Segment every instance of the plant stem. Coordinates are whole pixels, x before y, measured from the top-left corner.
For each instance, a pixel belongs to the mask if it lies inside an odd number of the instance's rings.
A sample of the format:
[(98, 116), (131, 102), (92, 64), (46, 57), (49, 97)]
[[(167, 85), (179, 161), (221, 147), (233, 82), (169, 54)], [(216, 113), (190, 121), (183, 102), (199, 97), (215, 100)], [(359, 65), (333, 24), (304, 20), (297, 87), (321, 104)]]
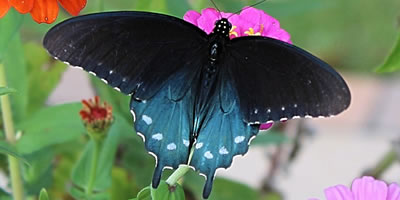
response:
[[(14, 200), (24, 200), (24, 190), (21, 176), (20, 171), (19, 161), (15, 157), (8, 155), (9, 167), (10, 174)], [(1, 107), (6, 139), (11, 145), (15, 145), (16, 141), (15, 133), (14, 128), (12, 116), (10, 100), (8, 95), (3, 95), (0, 97), (1, 101)], [(5, 87), (7, 86), (5, 74), (5, 70), (4, 65), (0, 62), (0, 86)]]
[(174, 173), (170, 175), (166, 181), (167, 184), (171, 186), (173, 186), (177, 183), (179, 179), (185, 175), (191, 168), (187, 165), (180, 165), (178, 169), (173, 172)]
[(91, 165), (89, 181), (86, 189), (86, 193), (89, 197), (93, 192), (93, 189), (95, 181), (98, 165), (99, 158), (101, 145), (101, 141), (91, 138), (94, 143), (94, 148), (92, 161)]
[[(191, 169), (188, 165), (180, 165), (177, 170), (174, 171), (173, 174), (170, 175), (166, 181), (166, 182), (168, 185), (173, 186)], [(194, 148), (192, 148), (189, 157), (188, 162), (189, 164), (193, 155)]]
[(376, 178), (378, 178), (394, 163), (397, 159), (397, 155), (396, 151), (391, 150), (385, 154), (383, 158), (379, 161), (375, 168), (369, 170), (363, 175), (367, 175), (372, 176)]

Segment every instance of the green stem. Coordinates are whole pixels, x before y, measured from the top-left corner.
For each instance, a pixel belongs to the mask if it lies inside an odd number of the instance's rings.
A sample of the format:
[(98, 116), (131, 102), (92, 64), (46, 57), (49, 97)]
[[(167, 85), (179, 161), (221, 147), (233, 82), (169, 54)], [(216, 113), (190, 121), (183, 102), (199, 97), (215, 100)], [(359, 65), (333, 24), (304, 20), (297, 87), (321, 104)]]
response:
[(167, 184), (171, 186), (173, 186), (177, 183), (179, 179), (185, 175), (191, 168), (187, 165), (180, 165), (178, 169), (171, 174), (166, 181)]
[(397, 154), (395, 151), (391, 150), (392, 151), (387, 152), (382, 159), (382, 160), (379, 161), (375, 168), (372, 169), (367, 172), (366, 175), (372, 176), (376, 178), (378, 178), (398, 159)]
[[(8, 155), (9, 167), (10, 174), (14, 200), (24, 200), (24, 190), (21, 176), (20, 171), (19, 161), (14, 157)], [(6, 139), (10, 144), (15, 145), (16, 141), (15, 133), (14, 128), (12, 116), (10, 100), (8, 95), (3, 95), (0, 97), (1, 101), (2, 117), (3, 119)], [(5, 70), (4, 65), (0, 62), (0, 86), (3, 87), (7, 86), (5, 74)]]
[[(191, 168), (187, 165), (180, 165), (177, 170), (174, 171), (173, 174), (170, 175), (166, 181), (167, 184), (171, 186), (177, 185), (176, 184)], [(193, 149), (195, 148), (192, 148), (189, 157), (188, 162), (189, 164), (193, 155)]]
[(90, 172), (89, 181), (86, 189), (86, 193), (89, 197), (93, 192), (93, 188), (94, 188), (95, 181), (98, 165), (99, 158), (101, 145), (101, 141), (94, 139), (91, 140), (94, 142), (94, 148), (93, 155)]

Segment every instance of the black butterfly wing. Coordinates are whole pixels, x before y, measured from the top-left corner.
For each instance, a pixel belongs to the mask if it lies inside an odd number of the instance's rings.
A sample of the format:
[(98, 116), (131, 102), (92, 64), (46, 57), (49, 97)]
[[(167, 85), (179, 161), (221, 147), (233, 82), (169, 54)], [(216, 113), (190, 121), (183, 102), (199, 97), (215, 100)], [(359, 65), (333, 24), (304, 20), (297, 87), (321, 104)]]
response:
[(307, 52), (295, 46), (272, 38), (251, 36), (253, 37), (247, 37), (235, 38), (227, 48), (227, 53), (231, 56), (231, 60), (227, 60), (226, 69), (231, 71), (233, 83), (237, 91), (241, 110), (243, 114), (244, 121), (250, 123), (264, 123), (270, 121), (275, 121), (301, 117), (326, 117), (338, 114), (344, 110), (349, 106), (351, 98), (349, 89), (342, 77), (332, 68), (326, 63)]
[(130, 109), (134, 115), (136, 131), (144, 138), (146, 149), (156, 157), (157, 164), (153, 178), (153, 186), (157, 187), (161, 177), (162, 170), (166, 167), (176, 168), (180, 164), (187, 164), (189, 148), (191, 139), (193, 112), (193, 93), (191, 89), (197, 83), (199, 70), (207, 62), (208, 50), (207, 35), (195, 26), (180, 19), (165, 15), (143, 12), (112, 12), (75, 17), (57, 25), (47, 33), (43, 42), (46, 49), (56, 58), (73, 66), (78, 66), (102, 79), (111, 86), (126, 94), (132, 94)]
[[(73, 66), (78, 66), (94, 74), (112, 86), (126, 94), (132, 94), (137, 99), (145, 100), (151, 97), (159, 90), (161, 86), (170, 76), (184, 67), (188, 59), (195, 56), (189, 52), (194, 52), (205, 45), (207, 36), (204, 32), (193, 25), (175, 17), (160, 14), (145, 12), (110, 12), (82, 16), (70, 19), (53, 27), (46, 35), (43, 44), (52, 56)], [(183, 84), (175, 88), (175, 97), (180, 99), (190, 84)]]

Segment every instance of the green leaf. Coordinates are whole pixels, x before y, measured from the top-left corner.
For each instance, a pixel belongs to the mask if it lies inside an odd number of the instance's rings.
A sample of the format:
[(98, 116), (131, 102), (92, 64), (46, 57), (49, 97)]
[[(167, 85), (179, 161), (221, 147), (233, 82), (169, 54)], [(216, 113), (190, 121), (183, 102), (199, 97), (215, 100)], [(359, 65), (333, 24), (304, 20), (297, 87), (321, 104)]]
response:
[(136, 135), (133, 131), (132, 135), (135, 134), (134, 138), (124, 139), (121, 144), (125, 151), (122, 158), (122, 166), (130, 172), (134, 178), (135, 183), (139, 188), (143, 188), (147, 186), (151, 180), (154, 171), (155, 161), (154, 157), (150, 156), (146, 150), (143, 142), (140, 137)]
[(393, 72), (400, 69), (400, 32), (399, 32), (396, 44), (395, 45), (389, 56), (387, 58), (383, 65), (379, 67), (376, 71), (380, 73), (387, 72)]
[(45, 188), (43, 188), (40, 193), (39, 200), (49, 200), (49, 198), (47, 192)]
[[(96, 177), (93, 190), (98, 191), (103, 191), (109, 188), (111, 184), (111, 170), (114, 163), (115, 156), (121, 137), (127, 130), (127, 126), (125, 121), (121, 120), (121, 116), (115, 115), (115, 119), (113, 124), (110, 129), (101, 147), (99, 160), (98, 167), (96, 171)], [(94, 143), (91, 139), (87, 145), (81, 157), (76, 165), (73, 169), (72, 176), (72, 180), (75, 185), (86, 190), (89, 180), (92, 159), (94, 148)], [(130, 130), (133, 128), (129, 128)]]
[(133, 196), (135, 195), (138, 190), (138, 188), (135, 192), (136, 187), (131, 183), (135, 182), (131, 180), (130, 176), (125, 169), (118, 167), (114, 167), (112, 170), (112, 183), (110, 193), (111, 197), (110, 200), (124, 200), (128, 199)]
[(239, 199), (254, 200), (258, 200), (258, 192), (244, 184), (223, 178), (216, 178), (214, 182), (214, 184), (212, 192), (211, 191), (210, 199), (217, 200), (226, 200)]
[(277, 144), (281, 144), (287, 142), (288, 142), (289, 139), (281, 132), (276, 131), (272, 130), (267, 130), (269, 131), (264, 131), (260, 132), (257, 136), (251, 143), (252, 146), (259, 145), (264, 145), (262, 146)]
[(157, 189), (151, 188), (151, 196), (153, 200), (184, 200), (185, 198), (185, 196), (183, 188), (178, 184), (175, 185), (177, 186), (169, 186), (166, 182), (162, 180), (160, 183), (160, 184)]
[(134, 199), (138, 200), (152, 200), (151, 195), (151, 190), (150, 186), (144, 188), (138, 193), (137, 198)]
[(70, 191), (71, 197), (72, 195), (75, 199), (84, 200), (109, 200), (109, 194), (107, 193), (101, 192), (103, 193), (97, 193), (93, 194), (89, 197), (81, 190), (78, 189), (74, 187), (71, 187), (69, 193)]
[(52, 145), (64, 143), (75, 139), (82, 135), (85, 131), (84, 127), (80, 119), (79, 112), (82, 106), (80, 103), (73, 103), (71, 104), (65, 104), (44, 108), (30, 117), (29, 120), (24, 121), (17, 126), (20, 131), (22, 129), (23, 135), (17, 142), (17, 149), (22, 153), (31, 153), (50, 146)]
[(23, 167), (22, 169), (24, 181), (24, 185), (27, 195), (36, 195), (40, 192), (42, 188), (49, 188), (52, 184), (53, 176), (52, 178), (53, 170), (53, 160), (55, 154), (53, 150), (54, 149), (46, 148), (31, 154), (24, 155), (30, 163), (30, 167)]
[[(3, 63), (5, 68), (6, 76), (7, 87), (13, 88), (18, 91), (18, 92), (11, 96), (10, 97), (11, 105), (13, 113), (13, 118), (15, 122), (19, 122), (25, 119), (27, 103), (28, 102), (27, 97), (27, 79), (26, 66), (24, 54), (19, 34), (16, 34), (10, 42), (9, 46), (4, 58)], [(3, 19), (0, 20), (1, 22)]]
[(44, 48), (40, 45), (36, 43), (31, 42), (24, 45), (24, 50), (26, 57), (27, 64), (28, 82), (28, 90), (29, 100), (27, 113), (33, 113), (45, 105), (46, 100), (58, 83), (62, 75), (66, 68), (65, 64), (61, 62), (56, 61), (50, 57)]
[(16, 90), (12, 88), (6, 87), (0, 87), (0, 96), (13, 93), (17, 91)]
[[(254, 200), (258, 200), (258, 192), (248, 186), (238, 182), (224, 178), (216, 177), (214, 182), (212, 191), (209, 199), (216, 200), (228, 200), (237, 199)], [(184, 188), (191, 192), (187, 194), (193, 194), (198, 199), (202, 199), (202, 187), (205, 181), (203, 177), (196, 172), (190, 171), (185, 175), (184, 180)]]
[(18, 31), (20, 26), (21, 25), (23, 20), (23, 16), (15, 11), (14, 9), (10, 9), (7, 15), (0, 20), (0, 63), (3, 58), (4, 58), (6, 50), (9, 45), (10, 40), (11, 41)]
[(29, 163), (26, 159), (26, 158), (21, 155), (13, 146), (8, 143), (4, 141), (0, 141), (0, 153), (8, 155), (10, 155), (25, 163), (29, 165)]

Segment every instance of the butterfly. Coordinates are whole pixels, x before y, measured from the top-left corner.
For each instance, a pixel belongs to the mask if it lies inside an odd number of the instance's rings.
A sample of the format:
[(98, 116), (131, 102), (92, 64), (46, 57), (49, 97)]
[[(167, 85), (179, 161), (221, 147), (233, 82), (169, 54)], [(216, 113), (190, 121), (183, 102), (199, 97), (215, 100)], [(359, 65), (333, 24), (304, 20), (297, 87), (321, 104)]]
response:
[(342, 77), (328, 64), (298, 47), (272, 38), (257, 36), (228, 38), (232, 25), (226, 17), (216, 21), (213, 33), (207, 34), (197, 27), (183, 20), (170, 16), (148, 12), (122, 11), (86, 15), (73, 18), (60, 23), (47, 32), (43, 42), (44, 46), (52, 56), (72, 66), (79, 67), (98, 77), (112, 87), (123, 93), (131, 96), (130, 109), (134, 119), (134, 127), (145, 143), (145, 147), (157, 160), (152, 182), (152, 187), (158, 187), (164, 168), (176, 168), (183, 164), (190, 165), (206, 177), (203, 193), (204, 198), (209, 197), (217, 168), (229, 168), (235, 155), (243, 155), (248, 151), (249, 143), (257, 134), (262, 123), (305, 117), (328, 117), (340, 113), (349, 106), (351, 97), (349, 89)]

